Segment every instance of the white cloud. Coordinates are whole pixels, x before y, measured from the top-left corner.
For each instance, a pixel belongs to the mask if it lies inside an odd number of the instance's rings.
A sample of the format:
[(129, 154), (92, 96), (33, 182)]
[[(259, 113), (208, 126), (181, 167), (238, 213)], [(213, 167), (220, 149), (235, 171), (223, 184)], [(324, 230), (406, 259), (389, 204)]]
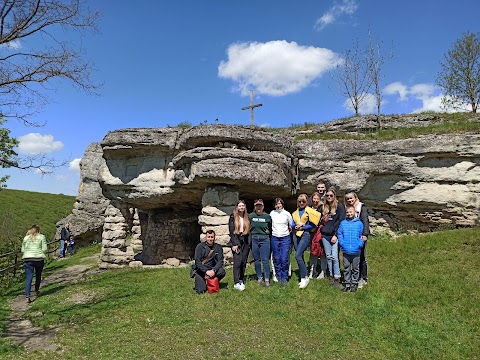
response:
[(327, 26), (333, 24), (337, 19), (337, 18), (343, 14), (347, 14), (350, 15), (354, 13), (358, 9), (358, 5), (355, 0), (342, 0), (342, 3), (335, 2), (333, 6), (318, 19), (315, 24), (314, 28), (319, 31), (323, 29)]
[(15, 40), (7, 43), (1, 44), (0, 47), (4, 48), (11, 49), (15, 50), (21, 48), (22, 46), (19, 40)]
[(398, 92), (400, 99), (398, 100), (402, 101), (406, 101), (407, 99), (408, 90), (407, 86), (406, 86), (400, 82), (393, 82), (395, 83), (388, 84), (383, 90), (385, 95), (394, 95)]
[(427, 98), (432, 96), (438, 89), (435, 85), (431, 84), (423, 83), (419, 83), (421, 84), (417, 84), (410, 87), (409, 93), (419, 98)]
[(69, 163), (69, 170), (74, 171), (80, 171), (80, 164), (81, 158), (77, 158), (73, 160)]
[(228, 60), (220, 63), (218, 70), (219, 77), (233, 80), (237, 86), (237, 90), (244, 96), (249, 93), (250, 88), (254, 88), (257, 94), (265, 94), (275, 96), (281, 96), (299, 91), (308, 85), (327, 71), (335, 67), (339, 60), (339, 56), (329, 49), (322, 48), (301, 46), (294, 42), (288, 42), (284, 40), (279, 40), (262, 43), (255, 42), (232, 44), (227, 48)]
[[(363, 115), (364, 114), (370, 114), (375, 113), (377, 112), (376, 107), (376, 100), (374, 95), (369, 93), (368, 93), (361, 104), (359, 109), (359, 113)], [(354, 109), (350, 100), (346, 99), (343, 105), (347, 109), (353, 113), (354, 113)], [(384, 103), (382, 100), (382, 104)]]
[[(399, 101), (421, 101), (421, 107), (415, 109), (410, 113), (433, 112), (445, 112), (443, 111), (452, 112), (459, 111), (451, 109), (445, 110), (442, 106), (442, 99), (444, 96), (436, 85), (428, 83), (421, 83), (410, 86), (410, 87), (400, 82), (395, 82), (387, 85), (383, 90), (384, 95), (399, 95)], [(468, 104), (465, 104), (464, 109), (460, 111), (468, 110)]]
[(21, 153), (31, 155), (45, 154), (57, 151), (63, 149), (63, 143), (60, 141), (55, 141), (53, 135), (42, 135), (38, 133), (30, 133), (23, 136), (18, 137), (19, 143), (18, 148)]

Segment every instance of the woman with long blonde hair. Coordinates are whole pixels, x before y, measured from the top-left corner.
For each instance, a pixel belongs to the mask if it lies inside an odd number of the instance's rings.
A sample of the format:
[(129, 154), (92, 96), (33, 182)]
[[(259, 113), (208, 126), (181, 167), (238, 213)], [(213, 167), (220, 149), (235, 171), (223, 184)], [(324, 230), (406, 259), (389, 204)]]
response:
[(229, 219), (229, 230), (232, 248), (233, 258), (234, 289), (241, 291), (245, 290), (244, 279), (246, 266), (250, 248), (250, 234), (251, 224), (249, 214), (247, 213), (245, 201), (239, 199)]
[(321, 229), (322, 241), (327, 259), (327, 263), (330, 275), (330, 280), (337, 289), (341, 286), (340, 281), (341, 276), (340, 271), (338, 252), (338, 243), (337, 232), (341, 221), (345, 219), (345, 209), (342, 203), (339, 202), (336, 195), (335, 189), (332, 187), (327, 190), (325, 196), (324, 203), (322, 212), (325, 224)]
[(48, 248), (47, 247), (46, 239), (44, 235), (40, 233), (40, 227), (37, 225), (33, 225), (28, 231), (23, 240), (21, 251), (23, 254), (22, 258), (24, 262), (24, 267), (26, 275), (25, 294), (26, 302), (30, 303), (31, 286), (34, 274), (35, 274), (35, 287), (34, 287), (37, 298), (40, 294), (40, 290), (41, 277)]
[(295, 250), (295, 258), (299, 267), (300, 277), (299, 288), (303, 289), (309, 284), (309, 278), (307, 273), (307, 269), (304, 258), (304, 253), (310, 243), (310, 232), (316, 230), (321, 218), (321, 214), (317, 211), (307, 205), (308, 196), (305, 194), (300, 194), (297, 199), (297, 210), (292, 213), (293, 222), (291, 227), (295, 230), (293, 234), (293, 242)]

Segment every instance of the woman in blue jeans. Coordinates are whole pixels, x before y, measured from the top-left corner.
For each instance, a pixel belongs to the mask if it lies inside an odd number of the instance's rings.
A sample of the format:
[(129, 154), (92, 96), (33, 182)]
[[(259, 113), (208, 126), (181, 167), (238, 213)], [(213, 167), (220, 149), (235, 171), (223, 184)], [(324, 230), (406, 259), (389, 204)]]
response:
[(292, 228), (294, 228), (293, 241), (294, 247), (296, 251), (295, 256), (300, 272), (300, 279), (299, 288), (303, 289), (309, 284), (309, 278), (307, 272), (307, 267), (304, 258), (304, 253), (310, 244), (310, 231), (314, 231), (320, 221), (321, 215), (319, 212), (307, 206), (308, 195), (302, 194), (297, 197), (297, 205), (298, 207), (296, 211), (292, 213), (293, 222), (292, 223)]
[(272, 210), (270, 214), (272, 221), (272, 242), (271, 242), (273, 262), (276, 275), (279, 284), (284, 285), (288, 285), (288, 280), (290, 248), (291, 239), (290, 234), (292, 230), (291, 228), (292, 218), (290, 213), (284, 209), (284, 201), (280, 198), (276, 198), (274, 202), (275, 210)]
[(342, 203), (338, 202), (334, 188), (329, 188), (325, 195), (322, 215), (324, 218), (325, 224), (321, 229), (322, 241), (327, 259), (327, 262), (330, 275), (330, 280), (337, 289), (341, 286), (340, 281), (341, 276), (340, 271), (338, 251), (337, 231), (341, 221), (345, 219), (345, 209)]
[[(252, 252), (254, 260), (254, 264), (259, 286), (264, 283), (266, 288), (270, 288), (270, 267), (269, 263), (270, 255), (270, 239), (272, 231), (272, 220), (270, 215), (264, 212), (264, 204), (262, 199), (256, 199), (254, 202), (254, 212), (250, 213), (252, 246)], [(262, 271), (262, 264), (263, 266), (263, 274)]]
[(23, 254), (24, 267), (26, 275), (25, 292), (26, 303), (31, 303), (30, 297), (32, 280), (35, 272), (35, 290), (36, 296), (39, 296), (40, 282), (41, 284), (41, 277), (47, 252), (47, 243), (44, 235), (40, 233), (40, 227), (37, 225), (33, 225), (28, 231), (23, 240), (21, 251)]

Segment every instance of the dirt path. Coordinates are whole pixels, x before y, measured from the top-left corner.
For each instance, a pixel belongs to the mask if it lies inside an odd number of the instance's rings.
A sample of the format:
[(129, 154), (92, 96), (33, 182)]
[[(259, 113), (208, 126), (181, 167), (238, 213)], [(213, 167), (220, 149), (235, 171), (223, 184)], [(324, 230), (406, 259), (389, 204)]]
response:
[[(7, 322), (7, 331), (6, 338), (11, 340), (17, 344), (24, 347), (29, 351), (45, 350), (50, 351), (60, 351), (59, 346), (54, 343), (54, 339), (59, 327), (54, 327), (46, 329), (36, 327), (28, 320), (22, 318), (29, 306), (26, 302), (24, 295), (18, 295), (11, 303), (12, 312), (10, 317)], [(91, 269), (96, 266), (93, 263), (86, 265), (76, 265), (57, 271), (46, 278), (42, 281), (41, 288), (50, 284), (56, 284), (67, 285), (75, 283), (82, 280), (85, 276), (93, 272)], [(89, 262), (98, 256), (81, 259), (84, 261)], [(33, 296), (32, 300), (33, 302), (37, 299)], [(44, 315), (40, 312), (36, 316)]]

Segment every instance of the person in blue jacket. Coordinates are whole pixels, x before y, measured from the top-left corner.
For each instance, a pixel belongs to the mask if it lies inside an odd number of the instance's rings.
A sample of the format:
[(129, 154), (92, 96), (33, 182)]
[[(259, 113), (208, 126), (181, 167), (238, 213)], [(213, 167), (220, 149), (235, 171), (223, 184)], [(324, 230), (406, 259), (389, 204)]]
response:
[(356, 292), (359, 280), (360, 260), (361, 249), (364, 247), (364, 241), (362, 238), (363, 229), (364, 227), (362, 221), (357, 217), (355, 217), (355, 208), (352, 206), (346, 206), (346, 219), (341, 222), (338, 231), (338, 241), (343, 254), (344, 273), (345, 287), (341, 290), (344, 292)]

